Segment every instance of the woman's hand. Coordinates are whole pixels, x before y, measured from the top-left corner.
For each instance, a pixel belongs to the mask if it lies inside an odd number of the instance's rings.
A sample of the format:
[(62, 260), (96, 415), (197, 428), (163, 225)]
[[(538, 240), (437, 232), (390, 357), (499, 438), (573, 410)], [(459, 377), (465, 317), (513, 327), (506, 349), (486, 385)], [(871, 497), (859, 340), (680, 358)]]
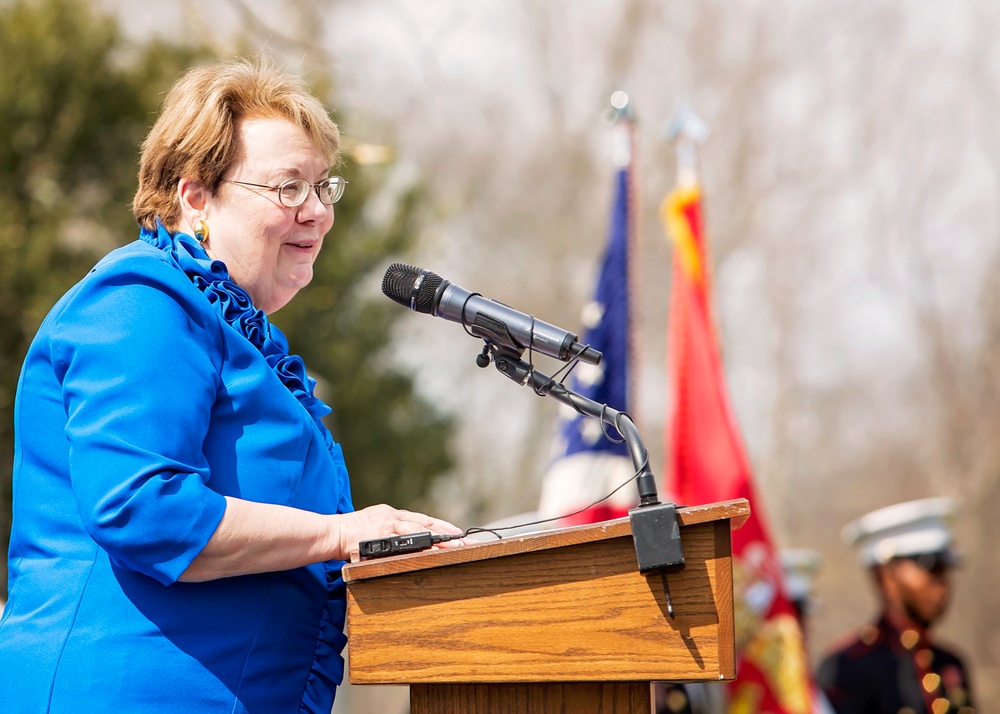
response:
[[(349, 560), (351, 553), (359, 551), (359, 541), (397, 535), (406, 535), (429, 531), (434, 534), (449, 535), (457, 535), (462, 533), (461, 529), (448, 522), (415, 512), (393, 508), (385, 504), (379, 504), (351, 513), (331, 516), (335, 523), (335, 543), (339, 543), (339, 559)], [(461, 539), (442, 542), (438, 547), (448, 547), (465, 544)]]
[[(418, 513), (396, 509), (382, 503), (350, 514), (324, 515), (279, 505), (258, 503), (226, 496), (227, 508), (220, 523), (208, 544), (179, 578), (183, 581), (195, 582), (246, 574), (286, 570), (326, 560), (350, 560), (351, 553), (359, 550), (358, 541), (396, 535), (403, 535), (429, 531), (436, 534), (458, 535), (462, 531), (450, 523)], [(458, 539), (442, 543), (440, 547), (462, 545), (464, 541)]]

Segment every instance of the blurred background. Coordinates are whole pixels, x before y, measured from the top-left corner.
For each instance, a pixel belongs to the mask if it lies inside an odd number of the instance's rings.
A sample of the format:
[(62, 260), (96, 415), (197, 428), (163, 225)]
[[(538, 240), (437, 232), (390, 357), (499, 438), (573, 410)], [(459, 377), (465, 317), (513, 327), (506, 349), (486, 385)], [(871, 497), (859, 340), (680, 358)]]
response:
[[(481, 346), (458, 327), (407, 312), (380, 296), (380, 278), (389, 262), (403, 260), (558, 325), (576, 330), (591, 295), (607, 234), (614, 168), (612, 130), (601, 118), (613, 90), (626, 90), (637, 115), (641, 270), (634, 301), (638, 326), (635, 418), (657, 473), (662, 471), (667, 406), (666, 331), (672, 256), (657, 210), (675, 180), (676, 154), (665, 129), (679, 102), (690, 102), (712, 131), (700, 154), (706, 228), (712, 251), (716, 317), (728, 384), (767, 519), (779, 546), (816, 549), (822, 556), (807, 641), (812, 660), (877, 610), (870, 583), (838, 535), (844, 523), (874, 508), (923, 496), (956, 495), (965, 504), (956, 532), (967, 563), (956, 575), (956, 600), (938, 635), (967, 655), (981, 711), (1000, 709), (1000, 517), (1000, 238), (1000, 6), (991, 0), (794, 0), (478, 0), (285, 0), (206, 0), (148, 4), (119, 0), (0, 0), (0, 479), (9, 502), (14, 389), (24, 351), (46, 310), (102, 253), (137, 237), (128, 204), (134, 191), (138, 147), (167, 88), (182, 68), (221, 56), (266, 53), (305, 77), (330, 108), (344, 135), (347, 188), (313, 285), (275, 318), (335, 406), (330, 428), (345, 447), (358, 506), (384, 501), (415, 506), (469, 527), (535, 509), (556, 428), (557, 405), (474, 363)], [(338, 713), (406, 706), (398, 688), (346, 689), (338, 699)], [(3, 505), (0, 532), (9, 533), (9, 506)]]

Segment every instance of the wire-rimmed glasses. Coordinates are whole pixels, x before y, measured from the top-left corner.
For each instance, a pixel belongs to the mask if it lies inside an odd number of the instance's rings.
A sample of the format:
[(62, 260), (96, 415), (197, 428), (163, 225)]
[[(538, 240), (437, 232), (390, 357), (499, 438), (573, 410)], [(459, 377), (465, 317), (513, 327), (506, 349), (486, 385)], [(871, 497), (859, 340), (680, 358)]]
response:
[(314, 184), (305, 179), (299, 178), (287, 180), (276, 186), (266, 185), (241, 181), (223, 180), (223, 182), (246, 186), (266, 189), (277, 192), (279, 203), (284, 206), (289, 208), (301, 206), (308, 197), (309, 190), (313, 189), (322, 203), (326, 205), (333, 205), (342, 198), (347, 182), (342, 176), (332, 176)]

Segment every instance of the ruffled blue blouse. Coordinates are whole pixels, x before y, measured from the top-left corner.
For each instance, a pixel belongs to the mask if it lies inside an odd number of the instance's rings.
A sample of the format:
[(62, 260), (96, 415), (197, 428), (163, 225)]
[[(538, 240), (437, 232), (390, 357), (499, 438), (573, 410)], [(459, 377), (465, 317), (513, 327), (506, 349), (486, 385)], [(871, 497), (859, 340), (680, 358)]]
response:
[(211, 537), (223, 515), (226, 496), (332, 514), (353, 511), (343, 454), (320, 419), (331, 410), (318, 398), (301, 358), (288, 352), (288, 341), (232, 279), (223, 263), (210, 259), (194, 238), (161, 228), (110, 254), (58, 302), (43, 323), (25, 358), (15, 405), (14, 515), (9, 558), (9, 599), (0, 624), (0, 712), (291, 712), (329, 714), (343, 671), (345, 592), (338, 560), (285, 571), (191, 583), (177, 580)]

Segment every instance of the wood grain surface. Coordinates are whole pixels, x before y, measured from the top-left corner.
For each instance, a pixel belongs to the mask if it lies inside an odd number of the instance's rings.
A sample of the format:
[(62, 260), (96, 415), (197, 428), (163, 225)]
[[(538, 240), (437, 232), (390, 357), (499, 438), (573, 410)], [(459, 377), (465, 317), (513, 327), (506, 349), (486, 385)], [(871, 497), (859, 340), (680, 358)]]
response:
[(640, 576), (627, 519), (440, 551), (354, 564), (344, 567), (348, 586), (348, 625), (351, 682), (356, 684), (618, 682), (661, 680), (716, 680), (734, 677), (730, 524), (744, 520), (749, 511), (745, 500), (679, 511), (686, 563), (683, 570), (665, 576), (676, 614), (668, 616), (662, 576)]
[(473, 712), (494, 712), (500, 714), (588, 714), (628, 714), (652, 711), (651, 690), (648, 682), (624, 683), (580, 683), (568, 685), (540, 685), (518, 684), (496, 685), (415, 685), (411, 687), (410, 708), (411, 714), (469, 714)]

